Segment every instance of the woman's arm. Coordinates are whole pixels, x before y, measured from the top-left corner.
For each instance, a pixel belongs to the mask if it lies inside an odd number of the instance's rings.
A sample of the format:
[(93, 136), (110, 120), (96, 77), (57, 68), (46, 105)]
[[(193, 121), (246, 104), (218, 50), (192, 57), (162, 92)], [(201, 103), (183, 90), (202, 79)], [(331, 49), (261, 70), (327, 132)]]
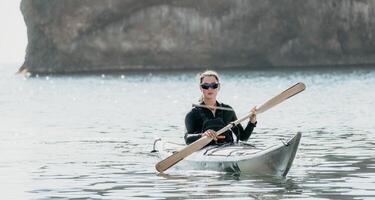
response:
[[(253, 122), (249, 121), (245, 129), (242, 128), (244, 127), (240, 124), (239, 123), (236, 127), (232, 128), (233, 132), (235, 133), (237, 138), (242, 141), (247, 141), (248, 139), (251, 135), (255, 127), (257, 122), (251, 123)], [(237, 117), (235, 113), (233, 111), (233, 116), (231, 121), (233, 121), (237, 120)]]
[(188, 144), (192, 143), (197, 140), (201, 138), (201, 131), (198, 124), (197, 119), (197, 117), (195, 116), (193, 111), (191, 111), (186, 115), (185, 120), (185, 125), (187, 132), (186, 132), (184, 137), (186, 144)]

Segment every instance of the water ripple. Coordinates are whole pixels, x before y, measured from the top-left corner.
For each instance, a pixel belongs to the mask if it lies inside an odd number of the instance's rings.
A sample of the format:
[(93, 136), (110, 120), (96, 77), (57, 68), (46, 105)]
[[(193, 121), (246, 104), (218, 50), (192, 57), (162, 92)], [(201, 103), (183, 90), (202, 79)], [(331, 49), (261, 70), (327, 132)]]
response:
[(3, 199), (58, 199), (63, 198), (94, 199), (290, 199), (375, 199), (375, 158), (374, 154), (375, 138), (374, 114), (375, 96), (375, 71), (367, 69), (281, 71), (222, 71), (222, 88), (218, 99), (235, 107), (239, 117), (245, 114), (253, 105), (258, 105), (295, 82), (304, 81), (308, 87), (305, 92), (258, 116), (258, 124), (248, 143), (263, 147), (280, 143), (300, 131), (303, 136), (295, 160), (287, 177), (258, 177), (245, 174), (235, 174), (204, 171), (182, 171), (172, 169), (165, 174), (157, 174), (153, 166), (157, 161), (155, 154), (150, 153), (155, 137), (179, 143), (183, 142), (185, 114), (191, 109), (191, 103), (196, 102), (200, 95), (194, 77), (197, 72), (107, 74), (80, 76), (43, 76), (25, 79), (18, 76), (7, 76), (10, 72), (2, 70), (0, 84), (5, 85), (0, 92), (0, 120), (3, 124), (0, 128), (0, 185)]

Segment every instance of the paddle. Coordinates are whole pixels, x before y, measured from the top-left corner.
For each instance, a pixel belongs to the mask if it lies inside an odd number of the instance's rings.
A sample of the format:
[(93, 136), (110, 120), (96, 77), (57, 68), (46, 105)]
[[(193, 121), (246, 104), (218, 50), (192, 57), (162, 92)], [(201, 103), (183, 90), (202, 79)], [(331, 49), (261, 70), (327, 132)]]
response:
[[(175, 153), (163, 160), (157, 163), (155, 167), (158, 172), (163, 172), (194, 152), (199, 150), (211, 142), (212, 138), (205, 136), (192, 143), (181, 150)], [(256, 113), (258, 114), (262, 113), (271, 108), (291, 97), (303, 91), (305, 88), (305, 84), (300, 82), (296, 84), (284, 91), (278, 95), (272, 98), (257, 108)], [(235, 121), (228, 124), (228, 125), (216, 132), (217, 136), (225, 132), (231, 128), (237, 125), (251, 116), (252, 112), (243, 117)]]

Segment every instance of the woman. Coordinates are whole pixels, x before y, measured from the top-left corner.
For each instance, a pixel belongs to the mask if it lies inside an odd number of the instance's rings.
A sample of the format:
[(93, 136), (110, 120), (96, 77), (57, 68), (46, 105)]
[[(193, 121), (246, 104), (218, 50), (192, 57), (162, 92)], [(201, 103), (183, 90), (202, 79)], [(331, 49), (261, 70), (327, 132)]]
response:
[(245, 129), (239, 124), (228, 131), (216, 137), (216, 132), (231, 122), (237, 120), (237, 116), (230, 106), (217, 101), (216, 98), (220, 88), (219, 75), (214, 71), (206, 71), (200, 75), (200, 89), (202, 93), (200, 104), (194, 108), (186, 115), (185, 122), (187, 132), (184, 137), (186, 144), (189, 144), (204, 136), (212, 137), (213, 141), (209, 145), (215, 144), (232, 143), (234, 142), (234, 134), (238, 143), (238, 140), (245, 141), (249, 138), (256, 124), (256, 106), (250, 111), (255, 113), (251, 115), (248, 123)]

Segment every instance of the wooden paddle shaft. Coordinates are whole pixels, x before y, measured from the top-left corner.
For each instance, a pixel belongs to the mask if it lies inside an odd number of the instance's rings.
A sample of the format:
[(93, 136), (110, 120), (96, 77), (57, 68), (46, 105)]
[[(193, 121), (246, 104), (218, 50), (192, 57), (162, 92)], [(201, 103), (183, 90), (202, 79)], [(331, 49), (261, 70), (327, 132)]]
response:
[[(280, 103), (289, 98), (301, 92), (305, 89), (305, 84), (300, 82), (292, 86), (278, 95), (272, 98), (266, 102), (256, 109), (256, 113), (259, 114), (264, 112)], [(248, 118), (254, 113), (250, 112), (249, 114), (235, 121), (230, 123), (225, 127), (216, 132), (217, 136), (221, 134), (226, 132), (228, 130), (237, 125)]]
[(263, 104), (259, 107), (258, 107), (256, 111), (258, 115), (259, 114), (262, 113), (284, 101), (289, 98), (303, 91), (306, 87), (304, 83), (300, 82), (292, 86), (286, 90), (282, 92), (278, 95), (272, 98)]

